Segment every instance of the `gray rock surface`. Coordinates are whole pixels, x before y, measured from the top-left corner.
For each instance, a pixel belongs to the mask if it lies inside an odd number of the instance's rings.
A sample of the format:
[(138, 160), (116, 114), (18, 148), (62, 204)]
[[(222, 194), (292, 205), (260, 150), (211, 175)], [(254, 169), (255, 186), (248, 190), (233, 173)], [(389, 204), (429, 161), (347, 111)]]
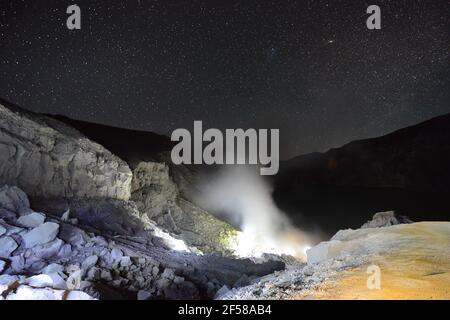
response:
[(165, 163), (149, 162), (140, 162), (133, 171), (132, 192), (131, 200), (135, 202), (139, 211), (170, 232), (174, 233), (189, 244), (196, 247), (205, 252), (218, 252), (227, 255), (231, 254), (230, 248), (236, 234), (236, 229), (230, 225), (216, 218), (208, 212), (202, 209), (182, 196), (177, 186), (174, 182), (169, 172), (169, 168)]
[(18, 246), (18, 245), (15, 240), (11, 237), (7, 236), (0, 238), (0, 257), (3, 258), (8, 258), (11, 254)]
[(35, 212), (33, 212), (26, 215), (22, 216), (17, 219), (17, 223), (21, 226), (28, 228), (34, 228), (44, 223), (46, 216), (43, 214)]
[(24, 242), (26, 248), (31, 248), (37, 245), (45, 244), (55, 239), (58, 233), (59, 229), (59, 225), (52, 222), (48, 222), (41, 225), (22, 235)]
[[(53, 119), (33, 114), (17, 108), (9, 107), (0, 104), (0, 185), (8, 184), (18, 186), (30, 196), (63, 197), (110, 198), (127, 200), (130, 195), (131, 171), (126, 163), (101, 146), (89, 140), (73, 129)], [(10, 209), (17, 209), (11, 207), (9, 201), (1, 201)], [(1, 190), (0, 199), (3, 199)]]
[(361, 229), (369, 228), (373, 228), (386, 227), (394, 225), (407, 223), (411, 223), (414, 222), (407, 217), (405, 216), (398, 215), (393, 211), (387, 211), (385, 212), (379, 212), (374, 215), (371, 221), (369, 221), (361, 226)]

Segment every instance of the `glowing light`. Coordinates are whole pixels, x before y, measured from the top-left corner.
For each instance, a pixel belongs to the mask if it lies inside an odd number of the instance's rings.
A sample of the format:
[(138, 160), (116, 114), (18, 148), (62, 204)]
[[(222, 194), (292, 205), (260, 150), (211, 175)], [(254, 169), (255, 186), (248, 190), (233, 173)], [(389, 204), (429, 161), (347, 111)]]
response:
[(184, 241), (177, 239), (173, 237), (169, 234), (159, 229), (155, 229), (154, 231), (155, 235), (163, 239), (170, 249), (172, 250), (184, 252), (191, 252), (191, 251)]
[(235, 244), (233, 249), (235, 254), (240, 257), (260, 257), (265, 254), (287, 255), (304, 260), (306, 256), (306, 251), (311, 247), (304, 244), (303, 240), (297, 233), (292, 230), (286, 231), (278, 235), (275, 239), (258, 235), (249, 228), (238, 233)]

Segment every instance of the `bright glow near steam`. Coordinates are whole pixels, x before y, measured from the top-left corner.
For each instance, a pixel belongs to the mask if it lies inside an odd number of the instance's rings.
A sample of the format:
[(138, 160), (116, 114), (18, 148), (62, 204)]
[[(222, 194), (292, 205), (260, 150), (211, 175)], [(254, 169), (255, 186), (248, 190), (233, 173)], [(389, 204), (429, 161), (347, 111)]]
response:
[(155, 229), (154, 231), (155, 235), (163, 239), (164, 239), (165, 242), (169, 247), (172, 250), (183, 252), (189, 252), (191, 251), (184, 241), (177, 239), (174, 238), (169, 234), (159, 229)]
[(248, 167), (234, 166), (223, 170), (213, 177), (208, 177), (207, 181), (200, 187), (201, 195), (197, 201), (203, 206), (213, 212), (220, 212), (226, 215), (227, 220), (235, 222), (243, 230), (238, 234), (234, 250), (236, 255), (242, 257), (258, 257), (264, 253), (283, 254), (304, 258), (306, 249), (311, 241), (305, 233), (293, 227), (283, 212), (278, 209), (272, 198), (272, 190), (265, 180), (258, 174), (257, 170)]

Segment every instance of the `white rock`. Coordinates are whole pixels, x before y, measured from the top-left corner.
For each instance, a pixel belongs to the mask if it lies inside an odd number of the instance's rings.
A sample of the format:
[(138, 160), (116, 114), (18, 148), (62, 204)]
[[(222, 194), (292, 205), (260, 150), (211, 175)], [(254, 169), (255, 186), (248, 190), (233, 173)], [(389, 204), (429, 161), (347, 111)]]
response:
[(2, 219), (0, 219), (0, 225), (4, 227), (6, 230), (6, 231), (5, 235), (9, 236), (11, 235), (18, 234), (21, 232), (25, 230), (25, 229), (15, 226), (11, 225), (7, 223)]
[(61, 217), (61, 221), (67, 222), (69, 220), (70, 210), (69, 208), (67, 211), (65, 211)]
[(341, 242), (337, 240), (332, 240), (330, 241), (326, 241), (322, 242), (310, 249), (306, 251), (307, 257), (307, 262), (308, 264), (312, 264), (320, 262), (328, 259), (332, 257), (330, 254), (330, 251), (333, 246)]
[(123, 253), (122, 250), (121, 250), (117, 248), (113, 248), (111, 251), (111, 256), (114, 262), (119, 261), (119, 259), (123, 257)]
[(4, 229), (4, 227), (0, 225), (0, 236), (4, 235), (6, 232), (7, 231), (5, 227)]
[(61, 248), (58, 254), (58, 257), (64, 259), (69, 259), (71, 257), (72, 253), (72, 248), (70, 244), (64, 244)]
[(34, 246), (47, 243), (55, 239), (58, 233), (59, 229), (59, 224), (51, 222), (47, 222), (22, 235), (22, 237), (25, 243), (25, 247), (28, 248), (34, 247)]
[(61, 265), (59, 264), (53, 263), (43, 268), (40, 272), (43, 274), (49, 274), (56, 273), (60, 274), (64, 272), (64, 267)]
[(143, 290), (139, 290), (137, 296), (137, 300), (147, 300), (151, 297), (151, 293), (147, 291)]
[(66, 283), (63, 278), (56, 273), (53, 273), (49, 274), (44, 274), (36, 275), (26, 279), (25, 283), (32, 287), (39, 288), (49, 287), (57, 289), (66, 289), (67, 287)]
[(11, 263), (11, 267), (14, 272), (19, 273), (17, 272), (22, 272), (25, 266), (25, 258), (21, 255), (17, 255), (9, 258), (9, 259)]
[(129, 256), (125, 256), (120, 259), (120, 266), (122, 267), (126, 267), (124, 268), (131, 266), (132, 264), (132, 262)]
[(98, 260), (98, 256), (97, 255), (93, 255), (88, 257), (82, 262), (82, 268), (83, 270), (87, 270), (91, 268), (96, 265)]
[(56, 239), (47, 243), (40, 245), (35, 246), (28, 250), (32, 251), (34, 256), (43, 259), (47, 259), (56, 256), (59, 252), (64, 243), (61, 239), (57, 238)]
[(0, 273), (2, 273), (6, 265), (6, 262), (2, 260), (0, 260)]
[(4, 258), (8, 258), (11, 254), (13, 252), (17, 249), (18, 245), (14, 239), (8, 236), (0, 238), (0, 257)]
[(8, 295), (5, 300), (62, 300), (63, 295), (64, 291), (62, 290), (54, 290), (50, 288), (33, 288), (29, 286), (25, 285), (20, 285), (15, 292)]
[(70, 274), (66, 281), (67, 287), (72, 290), (80, 289), (82, 272), (77, 266), (71, 265), (73, 266), (69, 266), (66, 270)]
[(30, 228), (34, 228), (44, 223), (46, 217), (45, 215), (41, 213), (34, 212), (29, 214), (22, 216), (17, 219), (17, 223), (22, 226), (25, 227)]
[(66, 300), (97, 300), (95, 299), (86, 293), (81, 291), (70, 291), (66, 298)]

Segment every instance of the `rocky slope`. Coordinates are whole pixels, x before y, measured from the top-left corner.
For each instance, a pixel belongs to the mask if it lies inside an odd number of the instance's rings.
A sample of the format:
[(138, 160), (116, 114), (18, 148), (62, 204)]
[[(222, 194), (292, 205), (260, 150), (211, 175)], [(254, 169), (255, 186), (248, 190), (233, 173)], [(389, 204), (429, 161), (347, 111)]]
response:
[(27, 196), (17, 187), (4, 186), (0, 190), (0, 299), (91, 299), (175, 299), (211, 298), (223, 287), (238, 287), (249, 283), (252, 279), (284, 268), (284, 263), (275, 261), (256, 263), (249, 260), (238, 260), (210, 255), (203, 255), (195, 248), (187, 246), (184, 242), (172, 237), (149, 220), (145, 224), (145, 232), (138, 236), (119, 236), (81, 224), (66, 211), (61, 217), (50, 216), (30, 209)]
[(31, 196), (63, 197), (104, 198), (128, 200), (130, 196), (130, 187), (132, 176), (131, 170), (125, 162), (98, 144), (89, 140), (73, 129), (60, 122), (33, 114), (9, 105), (8, 109), (2, 101), (0, 107), (0, 184), (18, 185)]
[[(386, 227), (340, 230), (330, 241), (321, 243), (308, 251), (308, 263), (290, 267), (286, 270), (256, 280), (252, 285), (231, 291), (221, 296), (221, 299), (450, 299), (450, 222), (426, 222), (392, 225), (388, 222)], [(375, 273), (381, 275), (376, 280)]]
[[(84, 223), (124, 235), (132, 235), (140, 231), (139, 221), (129, 220), (129, 211), (134, 211), (136, 205), (141, 214), (134, 216), (139, 219), (144, 215), (156, 221), (161, 227), (205, 252), (215, 252), (230, 255), (230, 243), (236, 235), (236, 230), (228, 224), (219, 220), (184, 197), (169, 172), (169, 167), (160, 159), (164, 156), (160, 153), (170, 148), (170, 140), (159, 135), (86, 123), (58, 117), (68, 123), (62, 122), (55, 117), (49, 117), (28, 112), (5, 101), (0, 101), (0, 185), (6, 184), (19, 186), (29, 195), (34, 206), (40, 210), (56, 214), (72, 209), (72, 215)], [(69, 125), (77, 126), (99, 141), (106, 144), (106, 148), (88, 138)], [(112, 154), (109, 149), (119, 154)]]

